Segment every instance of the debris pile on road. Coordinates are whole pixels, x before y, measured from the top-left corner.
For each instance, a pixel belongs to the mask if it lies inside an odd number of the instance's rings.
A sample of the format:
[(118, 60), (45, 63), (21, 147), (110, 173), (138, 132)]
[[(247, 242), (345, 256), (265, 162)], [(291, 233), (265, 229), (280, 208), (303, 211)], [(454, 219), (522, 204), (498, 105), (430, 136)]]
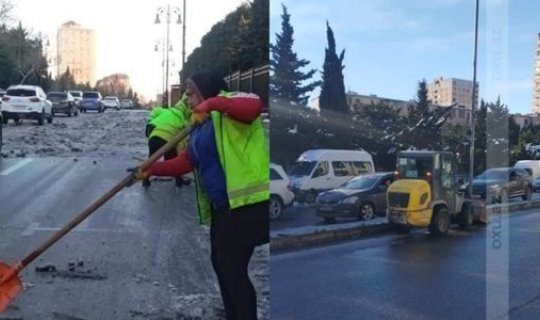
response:
[(130, 157), (137, 154), (146, 157), (147, 150), (144, 132), (147, 116), (147, 111), (107, 112), (103, 114), (82, 114), (78, 117), (55, 117), (53, 125), (37, 126), (29, 121), (18, 125), (11, 122), (3, 127), (3, 146), (1, 156), (6, 158), (27, 157), (113, 157), (121, 156)]
[(84, 265), (84, 260), (69, 261), (67, 270), (61, 270), (57, 268), (54, 264), (47, 264), (40, 266), (35, 266), (35, 271), (38, 273), (48, 273), (54, 277), (58, 277), (70, 279), (79, 279), (100, 280), (104, 280), (108, 277), (96, 272), (98, 268), (90, 269), (83, 269)]

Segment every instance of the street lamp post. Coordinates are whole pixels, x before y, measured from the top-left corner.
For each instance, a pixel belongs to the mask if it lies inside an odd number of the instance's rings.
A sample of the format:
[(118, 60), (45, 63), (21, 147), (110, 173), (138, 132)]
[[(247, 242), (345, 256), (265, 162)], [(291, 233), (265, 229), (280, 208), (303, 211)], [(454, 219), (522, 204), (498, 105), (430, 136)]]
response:
[(60, 57), (57, 52), (55, 54), (53, 49), (51, 49), (52, 47), (49, 37), (45, 35), (44, 34), (43, 39), (44, 45), (43, 43), (44, 52), (48, 65), (48, 69), (52, 70), (51, 71), (50, 73), (56, 78), (60, 75), (58, 71), (58, 65), (59, 65), (61, 61)]
[(165, 15), (166, 31), (166, 38), (164, 43), (165, 59), (165, 89), (163, 93), (164, 97), (166, 95), (167, 106), (171, 106), (169, 87), (169, 52), (172, 51), (172, 47), (170, 43), (170, 29), (171, 17), (177, 16), (177, 25), (182, 23), (180, 12), (180, 8), (167, 4), (167, 7), (159, 7), (156, 16), (155, 24), (161, 24), (160, 15)]
[(472, 99), (471, 126), (471, 133), (470, 154), (469, 177), (470, 180), (469, 185), (469, 195), (472, 200), (473, 194), (473, 189), (472, 184), (474, 172), (474, 157), (475, 135), (475, 108), (477, 87), (476, 84), (477, 62), (478, 30), (479, 3), (479, 0), (476, 0), (475, 11), (475, 25), (474, 42), (473, 65), (473, 82)]

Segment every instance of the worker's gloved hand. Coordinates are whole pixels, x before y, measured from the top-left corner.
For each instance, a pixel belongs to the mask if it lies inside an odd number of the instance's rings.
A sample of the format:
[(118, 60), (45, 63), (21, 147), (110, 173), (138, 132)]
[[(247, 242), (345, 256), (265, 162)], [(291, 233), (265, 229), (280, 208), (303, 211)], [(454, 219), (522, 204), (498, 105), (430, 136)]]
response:
[(138, 181), (147, 179), (150, 175), (150, 173), (146, 171), (144, 171), (139, 167), (138, 166), (136, 167), (129, 168), (125, 171), (133, 173), (133, 177), (132, 181), (127, 185), (130, 186), (137, 182)]
[(194, 107), (192, 111), (191, 120), (193, 124), (198, 124), (202, 123), (208, 119), (209, 114), (212, 109), (208, 99), (203, 101), (195, 107)]
[(196, 112), (196, 110), (194, 109), (191, 115), (191, 122), (194, 124), (200, 124), (204, 122), (208, 119), (209, 115), (207, 112)]

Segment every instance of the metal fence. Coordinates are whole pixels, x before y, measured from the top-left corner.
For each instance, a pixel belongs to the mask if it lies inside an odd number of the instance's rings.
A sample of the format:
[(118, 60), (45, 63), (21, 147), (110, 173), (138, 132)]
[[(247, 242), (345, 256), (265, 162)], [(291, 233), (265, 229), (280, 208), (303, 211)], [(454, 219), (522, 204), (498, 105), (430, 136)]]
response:
[(269, 80), (269, 72), (270, 68), (269, 64), (264, 66), (250, 69), (246, 71), (238, 71), (229, 75), (224, 78), (230, 90), (235, 91), (251, 92), (256, 94), (263, 100), (264, 112), (268, 112), (269, 100), (268, 102)]

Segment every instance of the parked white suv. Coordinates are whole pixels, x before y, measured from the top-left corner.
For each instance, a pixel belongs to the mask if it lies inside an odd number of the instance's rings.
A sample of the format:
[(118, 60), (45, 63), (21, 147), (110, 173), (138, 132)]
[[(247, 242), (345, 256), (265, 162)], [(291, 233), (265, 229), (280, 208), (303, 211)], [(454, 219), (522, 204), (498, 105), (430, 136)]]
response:
[(270, 219), (275, 219), (280, 216), (282, 211), (285, 207), (289, 206), (293, 203), (294, 197), (294, 193), (292, 192), (288, 177), (282, 167), (279, 165), (271, 163), (270, 166), (270, 194), (269, 215)]
[(43, 125), (46, 119), (48, 123), (52, 123), (53, 118), (52, 111), (52, 103), (47, 98), (45, 93), (41, 87), (30, 85), (15, 85), (9, 87), (2, 98), (2, 103), (1, 108), (3, 119), (3, 123), (7, 124), (9, 119), (13, 119), (17, 123), (22, 119), (33, 119), (37, 120), (39, 125)]

